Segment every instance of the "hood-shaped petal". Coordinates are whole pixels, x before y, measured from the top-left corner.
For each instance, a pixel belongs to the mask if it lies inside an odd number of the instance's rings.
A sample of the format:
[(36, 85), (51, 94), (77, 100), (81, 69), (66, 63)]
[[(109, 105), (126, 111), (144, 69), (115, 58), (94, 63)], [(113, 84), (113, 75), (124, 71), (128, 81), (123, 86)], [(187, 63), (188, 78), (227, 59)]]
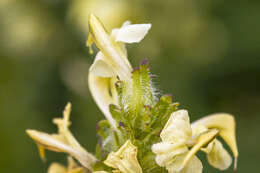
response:
[(192, 123), (192, 128), (196, 127), (196, 126), (200, 125), (204, 126), (208, 128), (215, 128), (219, 130), (219, 134), (224, 140), (230, 148), (235, 158), (234, 168), (235, 167), (236, 169), (236, 162), (238, 155), (238, 151), (236, 142), (235, 131), (235, 126), (236, 126), (234, 118), (232, 115), (224, 113), (217, 113), (219, 114), (214, 114), (207, 116)]
[(127, 58), (126, 55), (119, 44), (108, 34), (103, 25), (99, 20), (97, 17), (92, 14), (91, 14), (89, 18), (89, 25), (91, 36), (97, 46), (103, 54), (106, 61), (111, 66), (113, 70), (116, 74), (121, 80), (130, 82), (131, 80), (131, 73), (132, 69), (129, 63), (125, 62)]
[(103, 162), (108, 166), (114, 168), (121, 171), (123, 173), (142, 173), (142, 169), (137, 159), (137, 147), (132, 144), (130, 140), (129, 140), (116, 152), (111, 152), (108, 156), (106, 160)]
[(109, 64), (101, 51), (100, 50), (96, 56), (94, 63), (91, 66), (89, 71), (88, 80), (89, 88), (94, 99), (98, 106), (112, 126), (116, 129), (116, 125), (114, 120), (111, 115), (109, 109), (109, 105), (112, 104), (117, 104), (117, 96), (115, 87), (114, 83), (116, 82), (116, 77), (112, 67)]
[(226, 151), (221, 143), (221, 142), (216, 139), (210, 143), (209, 144), (206, 148), (202, 149), (206, 154), (207, 152), (207, 157), (208, 161), (212, 166), (221, 170), (224, 170), (228, 168), (232, 163), (232, 159), (228, 152)]
[(114, 128), (116, 129), (116, 125), (109, 111), (109, 104), (117, 104), (117, 96), (114, 85), (117, 80), (117, 76), (121, 80), (131, 85), (131, 73), (132, 69), (131, 65), (128, 60), (127, 55), (126, 49), (124, 43), (138, 42), (142, 40), (147, 33), (151, 26), (150, 24), (141, 24), (131, 25), (128, 21), (124, 23), (122, 27), (120, 28), (113, 29), (110, 35), (107, 32), (103, 25), (95, 15), (91, 14), (89, 18), (89, 22), (90, 34), (86, 45), (90, 47), (90, 52), (92, 52), (91, 45), (94, 42), (100, 50), (96, 57), (94, 62), (90, 69), (89, 74), (89, 87), (92, 95), (97, 104), (106, 117)]
[(110, 123), (114, 129), (116, 129), (116, 125), (109, 110), (109, 104), (117, 104), (117, 96), (115, 87), (115, 83), (118, 77), (123, 81), (131, 83), (131, 74), (132, 68), (127, 58), (126, 49), (122, 43), (117, 43), (112, 36), (108, 35), (108, 34), (103, 25), (98, 19), (98, 18), (91, 14), (89, 20), (90, 35), (87, 44), (89, 46), (94, 42), (100, 50), (96, 57), (94, 62), (90, 69), (88, 80), (89, 88), (93, 97), (95, 101)]
[(105, 78), (108, 77), (116, 76), (114, 70), (113, 72), (113, 68), (110, 66), (109, 62), (105, 62), (107, 61), (103, 54), (99, 51), (97, 54), (93, 64), (91, 66), (89, 70), (90, 73), (96, 76), (103, 77)]

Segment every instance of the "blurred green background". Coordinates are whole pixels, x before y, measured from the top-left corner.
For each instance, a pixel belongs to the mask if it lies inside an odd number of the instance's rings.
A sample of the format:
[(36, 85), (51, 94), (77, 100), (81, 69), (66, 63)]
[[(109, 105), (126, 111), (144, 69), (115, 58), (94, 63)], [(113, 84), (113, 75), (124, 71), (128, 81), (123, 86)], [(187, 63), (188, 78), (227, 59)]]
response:
[[(25, 172), (29, 173), (46, 172), (49, 164), (54, 161), (66, 163), (65, 154), (47, 152), (47, 163), (42, 163), (38, 155), (36, 145), (25, 135), (25, 129), (30, 128), (50, 132), (56, 132), (56, 128), (51, 122), (54, 117), (60, 116), (64, 106), (69, 100), (73, 105), (71, 130), (83, 146), (93, 152), (96, 144), (95, 124), (104, 117), (95, 104), (89, 93), (87, 81), (88, 69), (95, 56), (89, 55), (85, 42), (88, 32), (87, 21), (88, 15), (91, 11), (101, 18), (109, 29), (120, 26), (125, 20), (130, 20), (134, 23), (152, 23), (153, 26), (148, 35), (141, 43), (128, 46), (130, 61), (135, 67), (143, 58), (149, 58), (152, 72), (158, 76), (154, 81), (155, 86), (160, 90), (162, 94), (172, 93), (175, 100), (181, 103), (181, 108), (189, 109), (191, 120), (216, 112), (228, 112), (235, 115), (237, 122), (237, 137), (240, 154), (237, 173), (254, 172), (259, 172), (260, 138), (260, 58), (260, 0), (246, 0), (149, 0), (0, 0), (0, 148), (0, 172)], [(204, 161), (204, 172), (219, 172), (210, 166)], [(231, 168), (225, 172), (234, 172)]]

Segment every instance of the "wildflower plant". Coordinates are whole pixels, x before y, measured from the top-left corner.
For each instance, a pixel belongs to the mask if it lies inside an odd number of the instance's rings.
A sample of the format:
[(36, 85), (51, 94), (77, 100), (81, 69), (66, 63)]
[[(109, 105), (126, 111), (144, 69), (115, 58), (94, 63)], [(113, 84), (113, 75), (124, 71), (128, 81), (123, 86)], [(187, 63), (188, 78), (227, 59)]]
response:
[(91, 46), (94, 42), (99, 50), (94, 61), (89, 71), (89, 88), (94, 99), (106, 118), (98, 123), (97, 127), (98, 141), (95, 155), (90, 153), (80, 145), (72, 134), (69, 129), (70, 123), (69, 118), (71, 110), (71, 105), (69, 102), (63, 113), (63, 118), (56, 118), (52, 121), (58, 126), (58, 132), (54, 134), (48, 134), (34, 130), (26, 130), (27, 134), (35, 141), (38, 147), (41, 158), (45, 160), (45, 150), (49, 150), (57, 152), (63, 152), (68, 154), (68, 167), (57, 163), (52, 163), (48, 170), (49, 173), (82, 173), (86, 172), (101, 173), (202, 173), (203, 166), (196, 153), (200, 151), (205, 152), (209, 164), (220, 170), (224, 170), (230, 167), (232, 163), (232, 158), (228, 152), (224, 148), (219, 139), (220, 136), (230, 149), (234, 158), (234, 168), (236, 168), (236, 163), (238, 155), (235, 133), (235, 121), (232, 115), (224, 113), (213, 114), (205, 117), (190, 124), (188, 110), (178, 110), (179, 103), (172, 101), (172, 96), (168, 95), (158, 96), (156, 90), (152, 84), (152, 74), (147, 60), (142, 61), (140, 65), (133, 69), (128, 60), (127, 53), (125, 46), (126, 43), (137, 43), (141, 41), (151, 28), (151, 24), (132, 24), (128, 21), (123, 24), (121, 28), (114, 29), (109, 35), (103, 25), (97, 17), (90, 15), (89, 20), (89, 26), (90, 32), (87, 44), (90, 49), (90, 53), (93, 53)]

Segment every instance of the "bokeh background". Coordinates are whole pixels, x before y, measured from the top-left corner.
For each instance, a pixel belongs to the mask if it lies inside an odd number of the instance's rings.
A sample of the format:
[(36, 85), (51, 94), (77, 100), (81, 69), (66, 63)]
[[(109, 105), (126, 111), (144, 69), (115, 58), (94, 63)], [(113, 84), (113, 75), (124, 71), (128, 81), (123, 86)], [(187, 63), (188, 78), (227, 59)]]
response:
[[(89, 93), (87, 81), (88, 69), (95, 57), (89, 54), (85, 44), (88, 31), (87, 21), (89, 12), (94, 13), (102, 19), (109, 30), (114, 27), (118, 27), (126, 20), (130, 20), (134, 23), (152, 23), (153, 26), (148, 35), (141, 43), (128, 46), (130, 61), (136, 67), (142, 59), (149, 58), (152, 72), (159, 76), (153, 81), (162, 94), (172, 93), (175, 100), (181, 103), (181, 107), (188, 109), (192, 120), (214, 112), (228, 112), (235, 115), (237, 122), (237, 137), (240, 154), (237, 173), (254, 172), (259, 172), (260, 150), (260, 55), (260, 0), (254, 0), (154, 0), (0, 0), (0, 155), (0, 172), (10, 172), (45, 173), (49, 164), (54, 161), (66, 163), (65, 154), (47, 152), (47, 163), (42, 163), (38, 155), (36, 145), (25, 135), (25, 129), (31, 128), (49, 132), (55, 132), (56, 128), (51, 122), (54, 117), (60, 116), (64, 106), (69, 101), (73, 103), (72, 122), (71, 129), (79, 141), (90, 151), (94, 151), (96, 141), (95, 124), (104, 117), (95, 104)], [(219, 172), (205, 163), (204, 172)], [(231, 168), (225, 172), (234, 172)]]

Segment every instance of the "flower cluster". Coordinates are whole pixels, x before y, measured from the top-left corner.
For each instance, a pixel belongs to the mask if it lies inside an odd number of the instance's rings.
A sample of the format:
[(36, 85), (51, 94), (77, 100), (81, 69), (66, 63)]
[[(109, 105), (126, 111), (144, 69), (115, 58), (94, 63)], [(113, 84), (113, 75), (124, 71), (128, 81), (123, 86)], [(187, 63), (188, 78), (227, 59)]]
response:
[(71, 110), (71, 105), (69, 102), (63, 113), (63, 118), (56, 118), (52, 121), (58, 126), (58, 132), (54, 134), (49, 134), (33, 130), (26, 130), (27, 134), (35, 141), (38, 147), (41, 158), (45, 160), (45, 149), (57, 152), (63, 152), (68, 154), (68, 166), (64, 166), (54, 162), (48, 169), (48, 173), (82, 173), (86, 172), (101, 173), (168, 173), (201, 173), (203, 168), (202, 163), (195, 154), (199, 151), (206, 153), (209, 164), (220, 170), (224, 170), (230, 167), (232, 162), (232, 158), (217, 138), (221, 137), (230, 148), (235, 159), (234, 165), (235, 169), (238, 156), (238, 152), (235, 133), (235, 121), (232, 115), (224, 113), (220, 113), (207, 116), (192, 123), (190, 123), (188, 112), (185, 110), (178, 110), (178, 103), (172, 102), (172, 97), (168, 95), (164, 95), (160, 97), (156, 94), (152, 84), (152, 77), (149, 66), (147, 61), (143, 61), (139, 67), (133, 69), (129, 62), (125, 45), (127, 43), (137, 43), (141, 41), (151, 28), (151, 24), (132, 24), (128, 21), (123, 24), (121, 28), (115, 28), (109, 35), (103, 25), (97, 17), (91, 14), (89, 18), (89, 27), (90, 33), (87, 41), (87, 45), (90, 49), (90, 53), (93, 53), (92, 44), (95, 43), (99, 50), (89, 71), (88, 80), (89, 88), (94, 99), (98, 106), (105, 116), (107, 120), (103, 120), (98, 123), (97, 133), (99, 137), (99, 141), (96, 148), (96, 153), (94, 156), (81, 146), (69, 130), (70, 123), (69, 119)]
[[(178, 172), (185, 173), (193, 172), (196, 173), (202, 173), (202, 164), (200, 160), (194, 155), (200, 150), (204, 151), (207, 155), (208, 162), (214, 167), (223, 170), (227, 169), (231, 165), (232, 161), (231, 157), (228, 153), (223, 147), (220, 141), (215, 138), (220, 134), (227, 143), (233, 150), (234, 157), (237, 158), (238, 153), (237, 152), (235, 140), (231, 140), (234, 138), (234, 120), (232, 116), (227, 114), (218, 114), (209, 116), (204, 119), (198, 121), (191, 125), (190, 124), (189, 116), (187, 110), (180, 110), (173, 113), (168, 121), (165, 126), (160, 135), (162, 142), (153, 145), (152, 150), (156, 155), (156, 161), (158, 165), (166, 167), (169, 172), (172, 173)], [(217, 121), (222, 122), (218, 127)], [(216, 126), (211, 126), (211, 123)]]

